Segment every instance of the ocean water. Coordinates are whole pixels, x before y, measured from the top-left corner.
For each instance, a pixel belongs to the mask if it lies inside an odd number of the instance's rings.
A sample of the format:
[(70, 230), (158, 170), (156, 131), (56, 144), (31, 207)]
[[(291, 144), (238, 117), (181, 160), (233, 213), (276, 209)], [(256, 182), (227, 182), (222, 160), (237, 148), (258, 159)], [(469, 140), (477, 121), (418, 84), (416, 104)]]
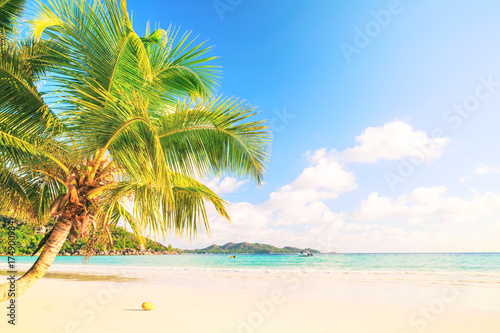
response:
[[(420, 254), (316, 254), (311, 257), (302, 257), (298, 255), (266, 254), (239, 254), (235, 260), (227, 255), (203, 255), (199, 254), (144, 256), (96, 256), (84, 263), (83, 257), (73, 256), (58, 256), (49, 271), (56, 272), (63, 272), (97, 274), (116, 274), (132, 276), (165, 277), (173, 273), (194, 274), (272, 274), (276, 275), (300, 273), (304, 275), (348, 279), (385, 279), (389, 276), (394, 279), (423, 279), (446, 280), (455, 279), (461, 281), (500, 283), (500, 253), (425, 253)], [(28, 269), (37, 258), (25, 257), (16, 257), (16, 266), (18, 270)], [(7, 257), (0, 257), (0, 270), (7, 270)]]

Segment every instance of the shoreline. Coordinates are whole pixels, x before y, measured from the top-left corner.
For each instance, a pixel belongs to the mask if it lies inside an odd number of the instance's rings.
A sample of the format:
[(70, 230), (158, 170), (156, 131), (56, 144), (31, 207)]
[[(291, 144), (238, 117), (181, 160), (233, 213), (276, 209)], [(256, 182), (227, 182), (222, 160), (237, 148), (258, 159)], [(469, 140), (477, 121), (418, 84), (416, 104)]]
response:
[[(101, 274), (90, 274), (82, 272), (73, 273), (69, 272), (47, 271), (42, 279), (59, 279), (63, 280), (86, 281), (104, 281), (127, 282), (135, 282), (142, 281), (142, 279), (131, 277), (124, 276), (116, 274), (105, 275)], [(17, 279), (18, 278), (25, 274), (28, 271), (24, 270), (18, 270), (15, 275)], [(0, 270), (0, 278), (3, 277), (13, 274), (5, 270)]]
[[(319, 282), (327, 284), (341, 282), (380, 283), (418, 283), (428, 285), (447, 285), (451, 284), (460, 285), (500, 287), (500, 274), (496, 273), (465, 272), (393, 271), (331, 271), (291, 269), (217, 268), (183, 267), (127, 266), (98, 266), (79, 264), (53, 264), (46, 274), (46, 278), (56, 278), (95, 281), (109, 280), (114, 281), (141, 281), (149, 283), (164, 283), (179, 280), (189, 280), (219, 278), (229, 281), (261, 280), (272, 281), (294, 281), (298, 279), (305, 281)], [(18, 264), (16, 276), (19, 277), (27, 271), (31, 265), (27, 264)], [(8, 275), (6, 270), (0, 269), (0, 277)]]

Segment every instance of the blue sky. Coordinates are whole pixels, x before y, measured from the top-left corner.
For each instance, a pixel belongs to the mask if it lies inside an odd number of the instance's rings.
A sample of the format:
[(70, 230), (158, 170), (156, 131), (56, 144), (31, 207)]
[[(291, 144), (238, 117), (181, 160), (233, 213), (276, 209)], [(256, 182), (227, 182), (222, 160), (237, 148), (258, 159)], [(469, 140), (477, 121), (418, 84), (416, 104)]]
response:
[(273, 124), (273, 147), (265, 184), (261, 189), (246, 181), (230, 178), (206, 180), (231, 203), (232, 224), (225, 223), (212, 213), (212, 238), (202, 235), (191, 243), (170, 237), (166, 242), (182, 248), (199, 248), (215, 243), (247, 241), (278, 245), (311, 246), (326, 252), (500, 251), (500, 155), (495, 145), (499, 138), (500, 80), (499, 3), (495, 1), (374, 1), (222, 0), (218, 1), (172, 0), (128, 0), (128, 9), (133, 12), (134, 27), (141, 34), (148, 20), (165, 28), (171, 23), (195, 34), (215, 47), (213, 52), (224, 71), (220, 93), (242, 97), (262, 110), (259, 116)]

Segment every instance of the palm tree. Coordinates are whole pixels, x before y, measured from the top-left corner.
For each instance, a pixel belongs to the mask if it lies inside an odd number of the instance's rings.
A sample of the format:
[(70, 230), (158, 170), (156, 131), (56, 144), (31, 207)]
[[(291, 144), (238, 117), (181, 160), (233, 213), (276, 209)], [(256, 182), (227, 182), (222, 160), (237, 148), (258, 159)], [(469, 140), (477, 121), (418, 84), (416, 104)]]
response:
[[(237, 99), (214, 96), (219, 73), (207, 54), (212, 48), (196, 43), (189, 33), (179, 36), (176, 28), (148, 30), (142, 39), (133, 29), (124, 1), (107, 0), (83, 1), (59, 0), (46, 5), (39, 3), (32, 23), (34, 36), (26, 40), (14, 42), (3, 36), (0, 47), (0, 189), (3, 193), (0, 203), (0, 214), (41, 225), (54, 220), (56, 225), (39, 246), (44, 248), (31, 269), (17, 281), (17, 296), (21, 295), (42, 277), (55, 258), (69, 234), (71, 240), (85, 239), (87, 253), (110, 240), (110, 228), (122, 221), (140, 236), (145, 232), (165, 236), (173, 232), (176, 236), (193, 237), (201, 227), (209, 231), (206, 203), (211, 204), (221, 216), (229, 220), (226, 202), (199, 180), (214, 175), (228, 174), (251, 178), (260, 185), (269, 153), (270, 135), (262, 121), (251, 121), (247, 119), (257, 113), (255, 108)], [(8, 299), (8, 285), (0, 285), (0, 302)], [(44, 82), (43, 89), (36, 88)]]

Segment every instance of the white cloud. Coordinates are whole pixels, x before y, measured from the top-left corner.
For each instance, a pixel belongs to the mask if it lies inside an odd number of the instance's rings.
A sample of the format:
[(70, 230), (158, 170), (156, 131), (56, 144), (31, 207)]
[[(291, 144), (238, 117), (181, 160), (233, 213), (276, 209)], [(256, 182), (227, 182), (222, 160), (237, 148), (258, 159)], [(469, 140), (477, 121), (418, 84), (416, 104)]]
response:
[(500, 167), (496, 166), (492, 166), (482, 163), (475, 169), (474, 174), (500, 174)]
[(223, 194), (232, 193), (240, 189), (244, 184), (248, 183), (248, 180), (240, 180), (236, 178), (232, 177), (217, 177), (210, 179), (203, 183), (216, 193), (220, 195)]
[[(379, 161), (417, 157), (420, 153), (424, 162), (430, 162), (441, 156), (450, 142), (450, 138), (433, 138), (401, 121), (394, 121), (379, 127), (369, 127), (356, 138), (357, 145), (342, 151), (320, 149), (307, 154), (308, 166), (291, 182), (277, 189), (263, 202), (259, 204), (244, 202), (232, 203), (229, 211), (233, 224), (222, 221), (213, 209), (210, 214), (212, 237), (208, 238), (201, 234), (192, 247), (200, 248), (214, 243), (239, 242), (243, 241), (265, 243), (281, 246), (313, 247), (323, 251), (351, 252), (452, 251), (500, 251), (497, 240), (500, 235), (498, 216), (492, 218), (500, 204), (500, 193), (474, 191), (466, 198), (447, 195), (447, 188), (443, 186), (417, 188), (409, 193), (395, 198), (372, 192), (360, 201), (354, 212), (334, 211), (329, 207), (329, 201), (358, 188), (356, 175), (348, 169), (348, 163), (354, 162), (372, 164)], [(246, 182), (227, 177), (210, 180), (207, 184), (218, 193), (230, 193), (242, 187)], [(475, 226), (472, 231), (469, 223), (478, 221)], [(446, 223), (454, 223), (452, 228)]]
[(308, 154), (308, 160), (310, 163), (294, 181), (287, 185), (270, 194), (270, 198), (265, 205), (270, 206), (274, 209), (288, 209), (292, 205), (299, 205), (311, 203), (320, 200), (333, 199), (346, 192), (353, 190), (357, 188), (355, 177), (353, 173), (346, 170), (342, 165), (337, 162), (333, 153), (327, 153), (326, 149), (320, 149)]
[[(201, 246), (208, 245), (213, 243), (238, 242), (242, 241), (268, 243), (280, 246), (309, 246), (313, 245), (320, 246), (325, 251), (329, 251), (333, 248), (327, 245), (332, 242), (324, 242), (318, 245), (317, 241), (326, 235), (324, 230), (328, 230), (331, 234), (344, 227), (344, 219), (346, 214), (333, 212), (324, 202), (333, 199), (344, 193), (357, 188), (355, 176), (336, 161), (333, 153), (328, 153), (325, 148), (307, 154), (309, 164), (297, 178), (289, 184), (271, 193), (268, 200), (257, 205), (246, 202), (232, 203), (229, 210), (232, 224), (225, 222), (219, 218), (213, 208), (210, 213), (212, 238), (208, 239), (202, 235), (197, 242)], [(293, 228), (306, 228), (305, 232), (299, 232)], [(315, 241), (312, 245), (311, 240)]]
[[(331, 223), (339, 227), (344, 226), (345, 214), (333, 212), (324, 201), (338, 198), (342, 194), (354, 190), (358, 187), (354, 173), (347, 170), (344, 164), (348, 162), (358, 162), (373, 163), (379, 160), (390, 159), (396, 159), (413, 155), (416, 150), (425, 146), (426, 151), (425, 160), (430, 161), (439, 157), (449, 142), (449, 138), (430, 138), (425, 132), (415, 130), (409, 125), (400, 121), (394, 121), (379, 127), (368, 127), (356, 140), (359, 144), (340, 153), (334, 150), (328, 151), (323, 148), (307, 154), (309, 164), (295, 180), (270, 194), (269, 200), (260, 205), (261, 209), (267, 210), (272, 218), (273, 225), (301, 225), (327, 223)], [(432, 140), (432, 147), (428, 144)], [(414, 195), (418, 195), (417, 191)]]
[[(332, 212), (322, 201), (314, 201), (308, 204), (290, 205), (288, 210), (275, 209), (271, 206), (259, 205), (243, 202), (231, 204), (229, 212), (233, 223), (228, 223), (219, 218), (214, 209), (210, 210), (212, 238), (200, 233), (195, 244), (187, 247), (198, 248), (205, 247), (214, 243), (221, 244), (228, 242), (250, 242), (267, 243), (282, 247), (287, 246), (312, 247), (324, 252), (412, 252), (447, 251), (499, 251), (500, 224), (497, 211), (500, 207), (500, 193), (487, 192), (483, 193), (473, 192), (472, 198), (466, 199), (446, 195), (447, 191), (445, 186), (418, 188), (407, 194), (394, 199), (373, 192), (361, 202), (357, 210), (352, 214)], [(187, 244), (174, 243), (174, 246), (186, 247)], [(446, 223), (454, 223), (452, 227)], [(474, 227), (470, 225), (473, 221)]]
[(476, 251), (481, 252), (495, 252), (499, 251), (498, 237), (500, 237), (500, 227), (492, 228), (479, 228), (465, 232), (454, 233), (443, 229), (439, 233), (434, 230), (409, 230), (384, 226), (377, 230), (360, 233), (342, 234), (339, 239), (342, 245), (340, 249), (344, 252), (472, 252)]
[(364, 130), (362, 134), (356, 137), (357, 146), (349, 148), (338, 154), (338, 160), (346, 162), (374, 163), (380, 160), (395, 160), (407, 157), (424, 162), (430, 162), (440, 157), (443, 153), (446, 146), (450, 143), (450, 139), (446, 137), (438, 138), (429, 137), (425, 132), (419, 130), (415, 130), (407, 123), (400, 121), (393, 121), (378, 127), (369, 127)]
[(500, 208), (500, 194), (486, 191), (483, 195), (473, 191), (473, 197), (469, 200), (457, 197), (449, 196), (445, 196), (447, 189), (443, 186), (428, 188), (422, 187), (414, 190), (409, 194), (401, 196), (395, 199), (384, 196), (380, 196), (375, 192), (369, 194), (367, 198), (361, 201), (357, 209), (351, 216), (353, 219), (361, 221), (374, 221), (386, 219), (398, 218), (403, 222), (410, 224), (421, 224), (426, 222), (467, 223), (477, 221), (481, 215), (484, 215)]
[[(286, 246), (298, 246), (306, 244), (307, 237), (290, 229), (273, 226), (272, 219), (272, 211), (264, 209), (260, 206), (245, 202), (230, 204), (229, 213), (231, 217), (232, 223), (229, 223), (219, 217), (213, 208), (209, 209), (209, 215), (211, 231), (211, 238), (201, 232), (196, 239), (196, 246), (192, 245), (187, 247), (194, 248), (201, 248), (213, 244), (224, 244), (228, 242), (242, 242), (265, 243), (283, 247)], [(186, 247), (187, 244), (181, 244), (180, 247)]]
[(326, 149), (320, 149), (308, 154), (309, 165), (294, 181), (287, 185), (270, 194), (269, 200), (263, 203), (262, 207), (272, 212), (274, 218), (273, 223), (276, 225), (293, 225), (327, 223), (332, 223), (339, 226), (343, 224), (343, 215), (331, 211), (324, 201), (337, 198), (339, 195), (357, 188), (355, 176), (352, 172), (345, 170), (345, 168), (337, 162), (333, 153), (327, 153)]

